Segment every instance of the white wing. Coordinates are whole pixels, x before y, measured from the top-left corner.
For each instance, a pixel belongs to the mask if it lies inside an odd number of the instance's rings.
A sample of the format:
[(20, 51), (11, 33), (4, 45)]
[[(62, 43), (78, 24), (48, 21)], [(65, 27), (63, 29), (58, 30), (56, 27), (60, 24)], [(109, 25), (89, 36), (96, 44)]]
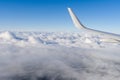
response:
[(106, 32), (96, 30), (85, 27), (79, 20), (75, 14), (73, 12), (71, 8), (68, 8), (68, 11), (71, 17), (74, 24), (78, 29), (83, 30), (89, 33), (100, 35), (104, 36), (102, 40), (101, 38), (101, 41), (106, 42), (120, 42), (120, 35)]

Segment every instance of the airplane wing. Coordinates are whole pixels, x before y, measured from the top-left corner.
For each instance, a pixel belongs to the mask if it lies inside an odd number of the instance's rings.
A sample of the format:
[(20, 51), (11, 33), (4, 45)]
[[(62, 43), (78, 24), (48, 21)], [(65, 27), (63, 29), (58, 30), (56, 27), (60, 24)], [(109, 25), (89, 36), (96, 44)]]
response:
[[(87, 33), (91, 33), (95, 35), (100, 35), (98, 36), (104, 37), (100, 40), (103, 42), (120, 42), (120, 35), (106, 32), (96, 30), (85, 27), (79, 20), (75, 14), (73, 12), (71, 8), (68, 8), (68, 11), (71, 17), (74, 24), (78, 29), (86, 31)], [(103, 36), (101, 36), (101, 35), (102, 35)]]

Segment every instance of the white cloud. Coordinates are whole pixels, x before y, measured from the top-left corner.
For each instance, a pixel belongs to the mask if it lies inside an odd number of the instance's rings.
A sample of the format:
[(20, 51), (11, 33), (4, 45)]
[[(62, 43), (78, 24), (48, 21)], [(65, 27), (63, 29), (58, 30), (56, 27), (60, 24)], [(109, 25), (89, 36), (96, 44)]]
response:
[[(86, 43), (84, 42), (86, 38), (84, 36), (77, 33), (49, 33), (34, 33), (18, 32), (10, 33), (8, 32), (6, 33), (12, 36), (16, 36), (6, 40), (6, 38), (0, 38), (0, 80), (119, 80), (120, 78), (120, 53), (119, 48), (120, 48), (119, 44), (101, 43), (99, 44), (96, 42), (100, 40), (96, 38), (90, 38), (91, 42), (92, 43)], [(2, 35), (5, 32), (1, 32)]]

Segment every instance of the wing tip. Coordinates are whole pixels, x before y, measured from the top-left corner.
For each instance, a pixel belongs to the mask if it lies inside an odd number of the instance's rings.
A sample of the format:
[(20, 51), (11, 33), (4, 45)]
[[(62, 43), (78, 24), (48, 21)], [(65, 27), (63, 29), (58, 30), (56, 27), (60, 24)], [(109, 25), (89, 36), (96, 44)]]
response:
[(69, 7), (67, 8), (70, 15), (75, 26), (79, 29), (85, 29), (84, 24), (83, 26), (79, 20), (70, 7)]

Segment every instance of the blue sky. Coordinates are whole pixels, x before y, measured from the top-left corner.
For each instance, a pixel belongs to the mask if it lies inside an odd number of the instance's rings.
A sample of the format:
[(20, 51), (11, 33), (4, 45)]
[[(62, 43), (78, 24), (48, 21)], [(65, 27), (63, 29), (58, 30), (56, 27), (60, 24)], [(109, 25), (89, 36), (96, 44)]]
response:
[(0, 0), (0, 30), (21, 30), (28, 31), (26, 30), (35, 31), (66, 31), (64, 32), (71, 31), (80, 31), (76, 29), (73, 24), (67, 10), (67, 7), (71, 7), (78, 17), (83, 24), (88, 27), (91, 28), (99, 30), (101, 30), (109, 32), (120, 33), (120, 0)]

